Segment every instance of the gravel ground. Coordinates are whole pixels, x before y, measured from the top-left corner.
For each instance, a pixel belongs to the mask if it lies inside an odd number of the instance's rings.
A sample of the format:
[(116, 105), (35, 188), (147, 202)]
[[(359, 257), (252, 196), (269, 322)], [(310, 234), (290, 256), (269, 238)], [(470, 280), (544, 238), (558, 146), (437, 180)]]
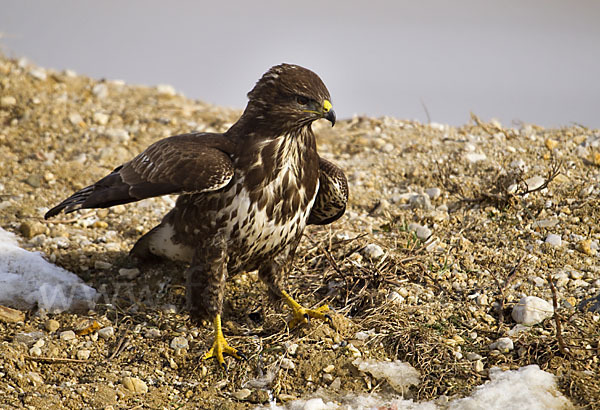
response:
[(225, 131), (241, 113), (184, 98), (168, 86), (142, 87), (115, 81), (98, 81), (70, 72), (55, 72), (2, 57), (0, 61), (0, 227), (18, 234), (25, 249), (42, 252), (48, 260), (77, 274), (102, 294), (93, 311), (57, 313), (25, 308), (26, 318), (15, 323), (0, 320), (0, 393), (4, 407), (107, 408), (252, 408), (269, 402), (270, 395), (280, 403), (313, 394), (334, 396), (344, 391), (390, 393), (391, 387), (358, 370), (352, 363), (357, 357), (407, 361), (421, 372), (421, 383), (406, 394), (416, 400), (464, 396), (485, 381), (492, 365), (511, 370), (532, 363), (556, 375), (560, 390), (576, 405), (593, 408), (600, 404), (598, 301), (593, 299), (600, 291), (599, 227), (600, 169), (600, 132), (575, 124), (551, 130), (528, 124), (511, 127), (474, 118), (461, 128), (384, 118), (355, 117), (339, 121), (334, 128), (315, 123), (320, 153), (345, 169), (352, 190), (347, 214), (332, 226), (308, 228), (287, 286), (305, 305), (329, 304), (334, 311), (334, 328), (320, 322), (291, 332), (286, 326), (287, 312), (266, 303), (266, 290), (253, 271), (235, 276), (229, 283), (223, 325), (230, 342), (247, 353), (247, 362), (230, 361), (228, 374), (201, 358), (212, 342), (211, 326), (195, 326), (184, 309), (184, 265), (164, 264), (138, 270), (133, 267), (126, 254), (139, 236), (154, 226), (173, 204), (171, 196), (105, 210), (85, 211), (44, 221), (43, 212), (66, 196), (101, 177), (160, 138), (189, 131)]

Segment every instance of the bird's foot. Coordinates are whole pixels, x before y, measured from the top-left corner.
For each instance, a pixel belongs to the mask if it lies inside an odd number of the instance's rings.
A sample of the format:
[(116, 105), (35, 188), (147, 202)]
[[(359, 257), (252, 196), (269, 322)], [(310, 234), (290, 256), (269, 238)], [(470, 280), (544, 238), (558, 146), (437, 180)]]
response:
[(299, 304), (284, 291), (282, 291), (285, 303), (292, 309), (293, 316), (288, 325), (290, 329), (292, 329), (302, 324), (309, 323), (311, 318), (329, 321), (329, 324), (333, 326), (333, 322), (330, 315), (328, 313), (330, 310), (328, 305), (323, 305), (315, 309), (308, 309)]
[(227, 372), (227, 367), (224, 360), (224, 356), (227, 355), (239, 360), (246, 359), (244, 355), (236, 349), (230, 346), (227, 342), (222, 332), (220, 315), (217, 315), (214, 320), (215, 335), (215, 339), (211, 348), (203, 357), (203, 360), (215, 358), (223, 370)]

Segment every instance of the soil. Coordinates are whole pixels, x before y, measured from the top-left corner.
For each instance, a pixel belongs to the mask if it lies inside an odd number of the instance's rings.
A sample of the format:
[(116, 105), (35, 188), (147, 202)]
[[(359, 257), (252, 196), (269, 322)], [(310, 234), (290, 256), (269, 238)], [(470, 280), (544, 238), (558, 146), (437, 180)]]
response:
[[(357, 357), (408, 362), (421, 372), (421, 382), (404, 395), (417, 401), (465, 396), (486, 381), (489, 368), (515, 369), (532, 363), (556, 375), (560, 390), (576, 405), (593, 408), (600, 403), (598, 303), (594, 300), (600, 289), (598, 242), (600, 238), (600, 131), (573, 124), (555, 130), (527, 124), (504, 125), (472, 116), (471, 123), (456, 127), (396, 119), (355, 116), (330, 127), (323, 121), (314, 124), (320, 154), (344, 168), (352, 191), (346, 216), (329, 226), (308, 228), (285, 286), (306, 306), (330, 305), (335, 326), (315, 321), (298, 329), (288, 329), (289, 311), (269, 304), (265, 288), (252, 271), (229, 278), (223, 328), (229, 343), (246, 353), (246, 362), (227, 358), (228, 372), (221, 371), (214, 361), (202, 359), (212, 342), (212, 326), (194, 324), (185, 310), (184, 264), (164, 263), (142, 268), (139, 273), (122, 270), (134, 267), (127, 253), (140, 235), (153, 227), (173, 204), (171, 196), (104, 210), (84, 211), (43, 221), (44, 211), (75, 191), (95, 181), (160, 138), (194, 130), (222, 132), (235, 122), (241, 112), (185, 98), (167, 87), (145, 87), (88, 78), (71, 72), (56, 72), (2, 57), (0, 63), (0, 227), (18, 234), (22, 248), (43, 253), (48, 260), (77, 274), (102, 294), (95, 307), (89, 311), (56, 313), (21, 307), (27, 317), (15, 323), (0, 321), (0, 394), (3, 408), (211, 408), (242, 409), (314, 395), (337, 397), (345, 391), (390, 394), (392, 387), (361, 372), (351, 363)], [(525, 295), (543, 298), (557, 307), (555, 315), (518, 333), (510, 310)], [(18, 335), (39, 331), (44, 342), (37, 352)], [(489, 349), (490, 344), (507, 335), (514, 343), (514, 350)], [(98, 329), (112, 327), (115, 335), (98, 336)], [(76, 338), (65, 341), (60, 332), (74, 330)]]

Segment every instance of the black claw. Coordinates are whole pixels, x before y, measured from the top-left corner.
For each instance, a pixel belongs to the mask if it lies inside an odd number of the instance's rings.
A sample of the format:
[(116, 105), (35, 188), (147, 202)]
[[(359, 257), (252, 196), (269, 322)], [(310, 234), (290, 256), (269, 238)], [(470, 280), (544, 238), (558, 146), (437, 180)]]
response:
[(229, 372), (228, 371), (228, 368), (226, 364), (223, 362), (224, 363), (220, 363), (220, 366), (225, 373)]
[(245, 354), (238, 351), (236, 352), (240, 359), (246, 361), (248, 360)]
[(309, 314), (305, 313), (304, 316), (305, 320), (306, 318), (307, 323), (311, 324), (310, 323), (310, 318)]
[(325, 318), (331, 327), (335, 329), (335, 326), (331, 316), (328, 313), (327, 315), (326, 313)]

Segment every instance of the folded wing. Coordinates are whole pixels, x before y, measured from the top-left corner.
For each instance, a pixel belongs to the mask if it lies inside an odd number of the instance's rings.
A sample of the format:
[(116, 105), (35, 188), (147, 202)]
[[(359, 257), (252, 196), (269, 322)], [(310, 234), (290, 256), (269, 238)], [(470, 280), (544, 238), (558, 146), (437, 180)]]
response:
[(103, 208), (136, 201), (147, 198), (170, 194), (198, 193), (218, 190), (227, 185), (234, 175), (233, 164), (229, 155), (232, 151), (232, 143), (221, 134), (200, 133), (179, 135), (161, 140), (151, 145), (143, 152), (130, 161), (118, 167), (99, 181), (77, 192), (47, 212), (45, 218), (52, 217), (63, 210), (68, 213), (78, 209), (91, 208)]
[(312, 209), (308, 220), (308, 224), (312, 224), (321, 225), (328, 224), (338, 219), (344, 214), (348, 198), (348, 186), (346, 178), (342, 170), (331, 162), (320, 157), (319, 165), (320, 169), (319, 183), (319, 189)]

